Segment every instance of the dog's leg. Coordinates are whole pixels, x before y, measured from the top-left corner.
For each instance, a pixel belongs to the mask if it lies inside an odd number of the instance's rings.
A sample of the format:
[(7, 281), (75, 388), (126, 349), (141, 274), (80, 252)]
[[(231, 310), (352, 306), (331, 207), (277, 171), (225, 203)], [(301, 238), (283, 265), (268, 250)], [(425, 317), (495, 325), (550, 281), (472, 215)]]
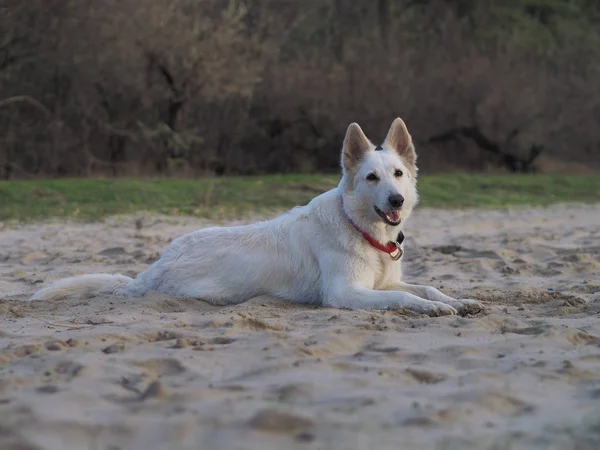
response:
[(373, 290), (365, 286), (372, 286), (374, 274), (369, 271), (357, 271), (355, 261), (347, 258), (345, 254), (334, 249), (330, 251), (323, 251), (319, 253), (319, 264), (321, 271), (321, 295), (323, 306), (338, 308), (361, 309), (391, 309), (404, 308), (432, 316), (452, 315), (457, 314), (457, 310), (453, 307), (442, 302), (426, 300), (408, 292), (389, 290)]
[(389, 290), (406, 292), (433, 301), (441, 302), (451, 306), (458, 310), (459, 314), (463, 315), (468, 314), (475, 314), (485, 309), (483, 305), (475, 300), (467, 299), (456, 299), (444, 294), (434, 287), (419, 285), (414, 285), (402, 282), (399, 282), (387, 288)]
[(442, 302), (426, 300), (410, 293), (397, 291), (380, 291), (357, 287), (350, 287), (346, 286), (345, 288), (340, 287), (327, 290), (323, 300), (323, 305), (338, 308), (361, 309), (389, 309), (406, 308), (414, 311), (432, 316), (452, 315), (457, 313), (455, 308), (447, 304)]

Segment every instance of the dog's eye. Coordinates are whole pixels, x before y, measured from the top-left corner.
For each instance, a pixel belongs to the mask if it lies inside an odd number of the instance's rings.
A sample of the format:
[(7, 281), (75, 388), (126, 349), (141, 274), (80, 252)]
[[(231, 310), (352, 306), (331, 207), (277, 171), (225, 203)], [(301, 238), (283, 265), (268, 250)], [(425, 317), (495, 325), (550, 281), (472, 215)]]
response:
[(367, 175), (366, 179), (370, 181), (378, 181), (379, 179), (375, 173), (371, 173)]
[(402, 176), (403, 174), (403, 172), (401, 170), (397, 169), (394, 174), (394, 176), (398, 178)]

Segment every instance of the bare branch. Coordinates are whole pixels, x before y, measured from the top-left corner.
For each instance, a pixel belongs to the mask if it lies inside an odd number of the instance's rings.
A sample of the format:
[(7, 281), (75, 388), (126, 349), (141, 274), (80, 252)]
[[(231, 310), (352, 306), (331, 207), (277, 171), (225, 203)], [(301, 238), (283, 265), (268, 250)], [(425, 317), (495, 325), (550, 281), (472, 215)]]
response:
[(29, 104), (33, 106), (39, 110), (49, 119), (53, 116), (49, 109), (45, 107), (42, 103), (32, 97), (28, 95), (18, 95), (20, 96), (15, 96), (0, 100), (0, 107), (5, 106), (16, 103), (24, 102)]

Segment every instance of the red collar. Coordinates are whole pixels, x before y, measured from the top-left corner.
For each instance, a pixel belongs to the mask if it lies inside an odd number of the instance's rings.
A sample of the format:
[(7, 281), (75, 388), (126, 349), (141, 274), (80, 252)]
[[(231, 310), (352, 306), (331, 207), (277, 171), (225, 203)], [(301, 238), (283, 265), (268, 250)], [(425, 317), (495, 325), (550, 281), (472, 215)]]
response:
[(392, 260), (397, 261), (403, 255), (403, 250), (401, 249), (400, 244), (404, 239), (404, 235), (401, 230), (398, 235), (397, 242), (390, 241), (384, 245), (382, 244), (371, 235), (366, 232), (361, 230), (351, 219), (345, 212), (343, 208), (343, 197), (342, 200), (342, 210), (344, 215), (349, 222), (371, 245), (379, 250), (384, 252), (390, 254)]

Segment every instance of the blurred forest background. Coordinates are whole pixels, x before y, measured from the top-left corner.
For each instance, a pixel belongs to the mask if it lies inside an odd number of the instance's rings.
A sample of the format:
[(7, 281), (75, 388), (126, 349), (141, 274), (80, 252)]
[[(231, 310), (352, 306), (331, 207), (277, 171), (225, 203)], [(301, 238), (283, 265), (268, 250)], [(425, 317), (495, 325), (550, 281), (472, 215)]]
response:
[(395, 116), (404, 117), (419, 149), (421, 171), (579, 172), (600, 169), (600, 2), (591, 0), (265, 0), (0, 0), (0, 179), (75, 176), (182, 176), (337, 171), (343, 133), (350, 122), (357, 121), (374, 141), (381, 141)]

